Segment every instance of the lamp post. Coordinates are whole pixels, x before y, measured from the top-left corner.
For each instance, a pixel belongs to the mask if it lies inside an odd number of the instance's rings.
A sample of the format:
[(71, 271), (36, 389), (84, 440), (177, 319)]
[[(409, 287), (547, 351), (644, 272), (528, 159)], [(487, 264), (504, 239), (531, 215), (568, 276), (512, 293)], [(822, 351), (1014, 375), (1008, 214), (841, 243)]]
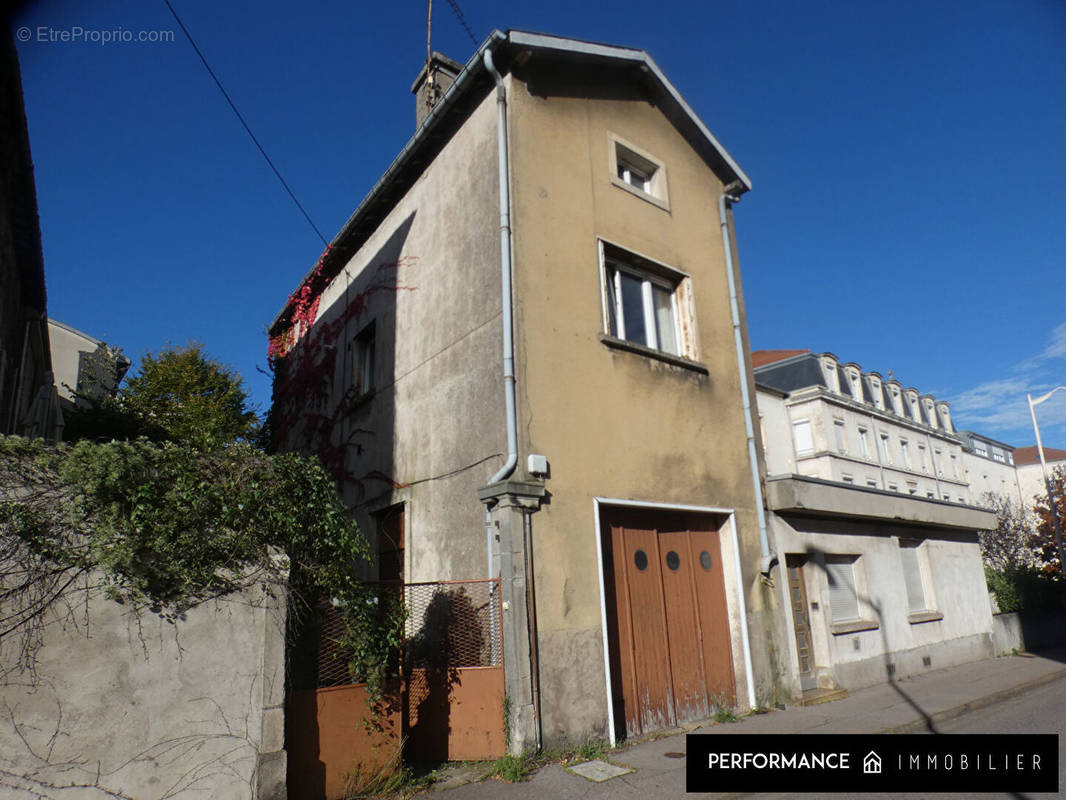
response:
[(1057, 391), (1061, 390), (1066, 391), (1066, 386), (1058, 386), (1046, 394), (1034, 400), (1031, 395), (1027, 394), (1028, 401), (1036, 438), (1037, 448), (1041, 464), (1043, 477), (1048, 495), (1050, 512), (1053, 526), (1056, 544), (1060, 560), (1060, 572), (1066, 577), (1066, 557), (1064, 557), (1062, 535), (1051, 483), (1047, 471), (1043, 449), (1034, 409), (1035, 406), (1046, 401)]

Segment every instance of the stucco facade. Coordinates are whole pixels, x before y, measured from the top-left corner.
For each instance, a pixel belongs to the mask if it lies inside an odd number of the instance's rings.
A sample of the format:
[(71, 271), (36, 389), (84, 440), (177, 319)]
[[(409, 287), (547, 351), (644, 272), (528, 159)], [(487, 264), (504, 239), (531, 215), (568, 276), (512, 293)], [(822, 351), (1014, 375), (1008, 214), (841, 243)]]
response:
[[(290, 302), (271, 330), (278, 347), (274, 424), (281, 446), (319, 452), (345, 485), (346, 498), (375, 548), (380, 511), (403, 508), (404, 581), (502, 577), (512, 747), (625, 732), (619, 681), (610, 682), (620, 646), (612, 621), (622, 601), (612, 584), (609, 514), (630, 513), (652, 520), (642, 534), (683, 522), (722, 602), (729, 688), (709, 700), (742, 706), (774, 698), (774, 674), (760, 632), (775, 600), (758, 577), (760, 541), (740, 379), (751, 389), (749, 364), (738, 363), (718, 205), (726, 185), (743, 176), (643, 52), (512, 32), (489, 37), (505, 93), (513, 292), (518, 467), (497, 484), (488, 485), (508, 454), (501, 354), (500, 229), (497, 95), (479, 55), (470, 61), (386, 176), (354, 215), (305, 284), (320, 295), (302, 331), (298, 303)], [(546, 456), (547, 468), (527, 472), (527, 456)], [(633, 80), (638, 62), (660, 77)], [(644, 294), (612, 295), (625, 280)], [(373, 355), (372, 377), (362, 370), (368, 341)], [(638, 341), (635, 329), (646, 324), (658, 332)], [(746, 345), (741, 294), (737, 324)]]

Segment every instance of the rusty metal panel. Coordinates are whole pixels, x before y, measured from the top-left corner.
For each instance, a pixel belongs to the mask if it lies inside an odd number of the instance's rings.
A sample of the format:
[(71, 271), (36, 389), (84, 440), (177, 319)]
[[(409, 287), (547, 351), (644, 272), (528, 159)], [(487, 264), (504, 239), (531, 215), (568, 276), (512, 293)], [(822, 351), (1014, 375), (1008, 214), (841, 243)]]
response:
[(405, 759), (410, 762), (424, 762), (496, 759), (506, 754), (503, 718), (505, 687), (503, 667), (465, 667), (443, 672), (424, 669), (413, 669), (408, 679), (405, 703)]
[(399, 766), (401, 718), (399, 704), (392, 704), (375, 717), (370, 714), (365, 684), (355, 684), (295, 693), (288, 698), (286, 710), (286, 746), (288, 761), (288, 800), (339, 800), (347, 795), (349, 777), (356, 773), (372, 774), (392, 764)]

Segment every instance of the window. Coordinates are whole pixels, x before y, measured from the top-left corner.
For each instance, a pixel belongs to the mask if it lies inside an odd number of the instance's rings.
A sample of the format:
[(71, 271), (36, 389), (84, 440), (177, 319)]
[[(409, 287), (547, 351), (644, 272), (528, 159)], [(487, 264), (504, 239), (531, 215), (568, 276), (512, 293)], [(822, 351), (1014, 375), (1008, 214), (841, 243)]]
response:
[(991, 449), (991, 454), (993, 459), (1004, 464), (1006, 460), (1004, 451), (1000, 448), (993, 446)]
[(872, 488), (876, 488), (878, 487), (878, 483), (876, 480), (872, 479), (867, 479), (866, 484), (868, 487)]
[(907, 596), (908, 612), (913, 613), (926, 610), (928, 606), (927, 602), (919, 553), (920, 542), (909, 540), (900, 539), (899, 544), (903, 573)]
[(960, 477), (959, 473), (957, 456), (953, 454), (950, 457), (951, 464), (953, 477), (957, 479)]
[(898, 484), (894, 483), (890, 483), (889, 482), (888, 487), (889, 490), (894, 492), (898, 492), (899, 490)]
[(847, 454), (845, 424), (843, 420), (834, 420), (834, 426), (835, 440), (837, 451), (842, 454)]
[(678, 322), (679, 314), (677, 294), (683, 277), (667, 268), (603, 242), (606, 330), (609, 335), (673, 355), (680, 356), (683, 352)]
[(880, 436), (882, 459), (884, 464), (891, 464), (892, 462), (889, 443), (889, 436), (886, 434), (881, 434)]
[(913, 496), (917, 494), (918, 490), (917, 484), (916, 482), (908, 481), (907, 484), (908, 494)]
[(1007, 451), (1005, 455), (1006, 455), (1006, 459), (1007, 463), (1013, 466), (1014, 465), (1014, 461), (1013, 456), (1011, 452)]
[(911, 465), (909, 451), (909, 445), (908, 441), (904, 439), (900, 439), (900, 445), (902, 462), (904, 467), (910, 469)]
[(833, 623), (850, 621), (859, 619), (858, 599), (856, 591), (854, 564), (856, 558), (849, 556), (827, 556), (826, 563), (826, 571), (830, 600), (831, 617)]
[(875, 407), (881, 410), (885, 409), (881, 382), (879, 378), (871, 376), (869, 379), (872, 396)]
[(868, 430), (860, 427), (858, 430), (859, 435), (860, 453), (863, 458), (870, 458), (868, 435)]
[(943, 475), (942, 458), (942, 451), (938, 450), (934, 450), (933, 465), (937, 475), (941, 476)]
[(926, 459), (926, 449), (924, 445), (918, 445), (918, 451), (919, 465), (923, 473), (928, 471)]
[(834, 393), (840, 393), (839, 375), (835, 358), (828, 356), (823, 358), (822, 363), (825, 378), (827, 387)]
[(846, 373), (850, 386), (851, 395), (853, 399), (861, 403), (863, 399), (859, 371), (852, 369), (847, 369)]
[(374, 367), (374, 344), (375, 338), (373, 322), (358, 334), (352, 341), (350, 345), (351, 373), (351, 394), (357, 398), (371, 392), (373, 387)]
[(974, 446), (974, 450), (976, 454), (984, 457), (988, 457), (988, 450), (986, 444), (982, 442), (975, 439), (973, 442)]
[(926, 411), (927, 422), (931, 427), (936, 428), (938, 427), (936, 416), (934, 409), (932, 400), (926, 400), (924, 403), (925, 413)]
[(810, 421), (800, 421), (793, 424), (795, 446), (797, 455), (803, 455), (813, 452), (813, 441)]
[(922, 423), (921, 414), (917, 392), (908, 392), (906, 396), (910, 406), (910, 413), (915, 422)]
[(615, 135), (608, 133), (609, 153), (611, 161), (611, 179), (612, 183), (635, 194), (640, 197), (668, 210), (668, 202), (665, 165), (652, 155)]
[(897, 387), (893, 386), (889, 388), (892, 402), (893, 410), (898, 415), (903, 416), (903, 406), (900, 391)]

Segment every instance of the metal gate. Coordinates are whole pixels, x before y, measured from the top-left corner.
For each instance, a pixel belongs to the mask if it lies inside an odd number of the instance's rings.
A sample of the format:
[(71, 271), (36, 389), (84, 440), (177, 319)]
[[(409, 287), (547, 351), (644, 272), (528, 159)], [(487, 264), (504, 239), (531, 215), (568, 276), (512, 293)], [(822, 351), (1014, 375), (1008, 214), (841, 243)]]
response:
[(317, 635), (314, 689), (292, 693), (287, 701), (286, 728), (290, 800), (330, 800), (344, 796), (351, 775), (377, 772), (391, 761), (424, 762), (495, 759), (505, 754), (503, 642), (499, 579), (437, 582), (383, 586), (383, 591), (401, 591), (405, 617), (404, 642), (397, 654), (392, 692), (378, 715), (370, 715), (365, 684), (353, 683), (348, 674), (347, 658), (338, 643), (344, 626), (335, 608), (323, 607)]

